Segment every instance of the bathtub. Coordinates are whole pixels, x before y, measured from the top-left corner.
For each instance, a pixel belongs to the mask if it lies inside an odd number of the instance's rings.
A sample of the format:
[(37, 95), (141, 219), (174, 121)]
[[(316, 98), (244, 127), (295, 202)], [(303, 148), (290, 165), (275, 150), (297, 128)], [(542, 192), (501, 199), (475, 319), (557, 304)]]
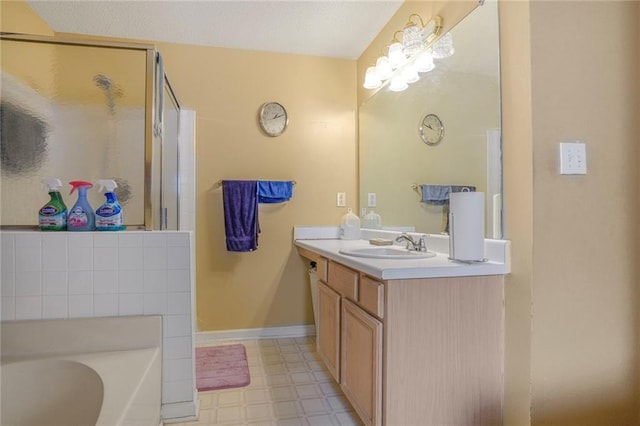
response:
[(0, 424), (25, 426), (48, 425), (141, 425), (158, 426), (160, 422), (161, 392), (161, 342), (153, 337), (161, 337), (161, 317), (120, 317), (95, 319), (36, 321), (11, 321), (2, 323), (2, 340), (0, 366)]

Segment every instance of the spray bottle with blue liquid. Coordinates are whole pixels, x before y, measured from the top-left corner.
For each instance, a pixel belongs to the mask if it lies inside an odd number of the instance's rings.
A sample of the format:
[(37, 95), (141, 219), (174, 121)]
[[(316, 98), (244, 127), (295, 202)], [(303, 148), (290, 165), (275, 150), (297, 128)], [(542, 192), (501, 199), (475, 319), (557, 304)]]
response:
[(93, 231), (95, 228), (95, 215), (87, 199), (87, 190), (93, 187), (92, 183), (84, 181), (72, 181), (68, 183), (72, 186), (71, 195), (77, 188), (78, 192), (78, 199), (69, 212), (67, 220), (67, 231)]
[(60, 179), (48, 177), (41, 180), (50, 197), (50, 201), (39, 210), (39, 229), (45, 231), (63, 231), (67, 229), (67, 208), (59, 191), (62, 185)]
[(106, 202), (96, 210), (96, 229), (99, 231), (116, 231), (123, 230), (126, 228), (123, 222), (123, 213), (114, 191), (117, 186), (116, 182), (113, 180), (108, 180), (99, 180), (100, 190), (106, 189), (105, 195), (106, 199)]

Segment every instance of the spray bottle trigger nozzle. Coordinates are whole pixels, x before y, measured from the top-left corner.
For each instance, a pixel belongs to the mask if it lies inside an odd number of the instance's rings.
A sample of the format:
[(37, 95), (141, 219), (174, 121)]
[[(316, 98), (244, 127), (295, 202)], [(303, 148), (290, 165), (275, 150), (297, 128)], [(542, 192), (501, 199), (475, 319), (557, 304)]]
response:
[(104, 179), (98, 181), (99, 187), (99, 191), (101, 191), (105, 188), (106, 188), (106, 192), (113, 192), (116, 187), (117, 189), (117, 185), (114, 180)]
[(43, 185), (42, 187), (45, 191), (49, 192), (53, 191), (57, 191), (61, 188), (62, 184), (60, 180), (56, 178), (48, 177), (46, 178), (42, 178), (41, 181)]

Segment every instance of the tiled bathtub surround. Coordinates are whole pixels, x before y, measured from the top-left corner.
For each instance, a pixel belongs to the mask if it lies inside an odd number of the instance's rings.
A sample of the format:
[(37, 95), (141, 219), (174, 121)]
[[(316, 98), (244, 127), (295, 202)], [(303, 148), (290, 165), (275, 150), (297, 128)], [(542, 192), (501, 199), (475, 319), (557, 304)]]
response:
[[(33, 231), (18, 232), (4, 231), (0, 233), (1, 281), (1, 320), (69, 318), (138, 315), (163, 315), (163, 411), (172, 403), (184, 409), (194, 405), (193, 333), (191, 236), (190, 232), (158, 232), (130, 231), (110, 233), (91, 232), (87, 233), (49, 233)], [(180, 415), (180, 409), (168, 410)]]

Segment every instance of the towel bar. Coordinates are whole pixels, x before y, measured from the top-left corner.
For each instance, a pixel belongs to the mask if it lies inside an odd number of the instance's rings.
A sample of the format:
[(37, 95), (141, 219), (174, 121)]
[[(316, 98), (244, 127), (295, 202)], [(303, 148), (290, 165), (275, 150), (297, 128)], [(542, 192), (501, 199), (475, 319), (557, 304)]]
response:
[[(214, 184), (214, 188), (217, 188), (222, 187), (223, 183), (223, 180), (219, 180)], [(296, 185), (298, 183), (294, 180), (291, 181), (293, 185)]]

